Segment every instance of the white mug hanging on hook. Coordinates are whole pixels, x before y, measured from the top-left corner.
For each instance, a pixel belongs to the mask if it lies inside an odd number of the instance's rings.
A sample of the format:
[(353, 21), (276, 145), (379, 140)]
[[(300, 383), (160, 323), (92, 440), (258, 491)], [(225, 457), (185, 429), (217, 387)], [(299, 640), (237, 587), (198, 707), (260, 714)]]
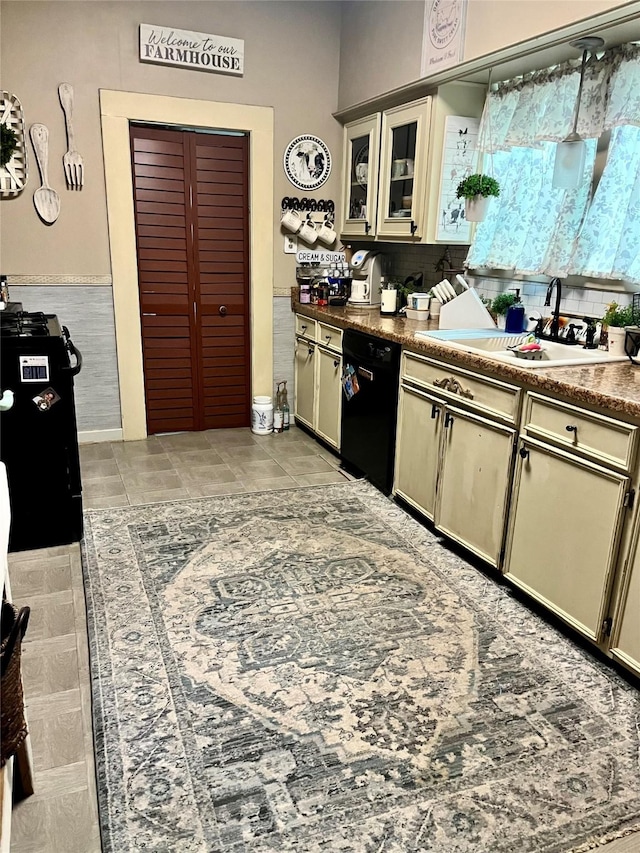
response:
[(298, 233), (303, 225), (303, 221), (299, 214), (296, 210), (287, 210), (282, 210), (281, 219), (281, 224), (284, 229), (294, 234)]
[(325, 216), (324, 222), (316, 229), (318, 240), (327, 246), (332, 246), (335, 242), (337, 238), (337, 232), (332, 227), (333, 224), (329, 216)]
[(314, 245), (318, 237), (318, 233), (315, 228), (311, 219), (307, 219), (307, 221), (303, 223), (301, 227), (297, 233), (300, 238), (310, 246)]

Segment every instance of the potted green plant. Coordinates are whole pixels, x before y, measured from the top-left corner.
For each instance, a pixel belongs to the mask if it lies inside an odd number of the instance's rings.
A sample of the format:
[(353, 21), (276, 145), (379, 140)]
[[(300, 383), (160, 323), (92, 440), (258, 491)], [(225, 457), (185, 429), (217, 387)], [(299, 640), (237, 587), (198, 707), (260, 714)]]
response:
[(485, 217), (488, 204), (491, 197), (500, 195), (499, 183), (492, 177), (484, 174), (473, 174), (464, 178), (458, 185), (456, 192), (457, 198), (465, 198), (465, 217), (467, 221), (482, 221)]
[(625, 355), (625, 347), (626, 327), (634, 324), (633, 310), (631, 305), (623, 306), (618, 305), (615, 301), (607, 305), (607, 309), (602, 319), (603, 326), (606, 327), (607, 339), (609, 352), (618, 355)]
[(11, 159), (18, 145), (18, 138), (16, 132), (4, 124), (0, 124), (0, 167), (4, 167)]
[(504, 329), (506, 318), (506, 314), (509, 308), (518, 300), (514, 293), (504, 292), (497, 295), (490, 304), (490, 312), (494, 317), (498, 326)]

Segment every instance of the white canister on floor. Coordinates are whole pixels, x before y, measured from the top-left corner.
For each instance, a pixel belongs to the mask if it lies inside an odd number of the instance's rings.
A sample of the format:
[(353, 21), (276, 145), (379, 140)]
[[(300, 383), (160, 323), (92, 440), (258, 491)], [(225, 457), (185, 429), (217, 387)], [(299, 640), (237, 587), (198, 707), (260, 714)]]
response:
[(252, 432), (256, 434), (267, 434), (273, 432), (273, 407), (272, 398), (267, 396), (257, 396), (253, 398), (252, 411)]

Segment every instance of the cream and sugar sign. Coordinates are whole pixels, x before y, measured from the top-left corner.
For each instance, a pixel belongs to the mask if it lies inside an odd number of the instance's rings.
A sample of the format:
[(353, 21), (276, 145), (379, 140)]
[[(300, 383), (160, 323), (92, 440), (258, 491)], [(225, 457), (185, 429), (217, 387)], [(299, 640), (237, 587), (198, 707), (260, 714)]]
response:
[(199, 70), (238, 75), (242, 75), (244, 71), (244, 40), (159, 26), (140, 24), (140, 61), (180, 66)]

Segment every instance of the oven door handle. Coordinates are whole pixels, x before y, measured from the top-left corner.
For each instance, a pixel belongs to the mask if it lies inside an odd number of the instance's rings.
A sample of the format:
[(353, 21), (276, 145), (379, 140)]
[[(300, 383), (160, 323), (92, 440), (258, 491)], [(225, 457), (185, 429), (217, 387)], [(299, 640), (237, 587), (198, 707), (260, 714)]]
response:
[(77, 349), (71, 340), (68, 330), (64, 325), (62, 329), (66, 339), (66, 347), (70, 353), (75, 357), (76, 361), (75, 366), (65, 367), (64, 370), (69, 370), (72, 376), (78, 375), (82, 368), (83, 361), (81, 352)]

